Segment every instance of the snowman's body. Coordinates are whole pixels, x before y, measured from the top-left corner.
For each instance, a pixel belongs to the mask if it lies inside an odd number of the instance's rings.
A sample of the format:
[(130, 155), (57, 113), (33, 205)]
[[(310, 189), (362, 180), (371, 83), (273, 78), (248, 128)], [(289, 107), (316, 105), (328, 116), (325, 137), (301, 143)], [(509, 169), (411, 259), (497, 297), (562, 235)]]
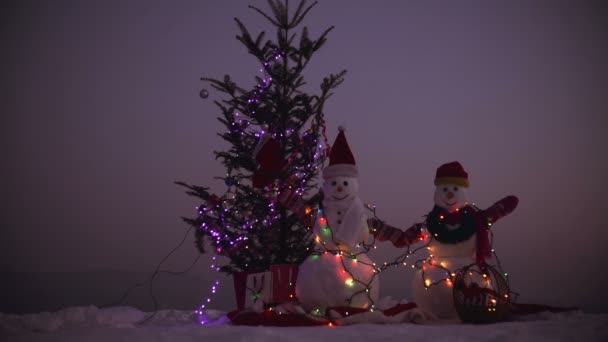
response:
[[(369, 238), (369, 230), (364, 206), (358, 195), (358, 182), (355, 177), (335, 176), (326, 179), (323, 186), (324, 193), (323, 210), (314, 227), (314, 232), (318, 243), (323, 244), (325, 248), (318, 249), (322, 251), (327, 250), (331, 251), (309, 257), (300, 265), (298, 279), (296, 286), (296, 295), (302, 307), (307, 311), (324, 310), (328, 307), (347, 306), (362, 308), (368, 308), (379, 296), (378, 276), (374, 277), (374, 268), (371, 261), (358, 245)], [(352, 259), (351, 255), (356, 255), (356, 259)]]
[[(472, 237), (465, 241), (457, 244), (444, 244), (432, 238), (429, 244), (430, 250), (433, 255), (426, 263), (426, 271), (418, 270), (415, 274), (412, 285), (413, 296), (418, 308), (420, 308), (428, 319), (435, 320), (454, 320), (458, 319), (453, 300), (453, 287), (451, 282), (444, 281), (438, 284), (427, 287), (425, 282), (428, 278), (432, 283), (449, 278), (452, 273), (475, 262), (475, 250), (476, 238), (474, 234)], [(481, 284), (482, 279), (476, 279), (479, 284)], [(430, 262), (439, 266), (429, 265)]]
[[(453, 300), (453, 284), (448, 280), (453, 273), (464, 267), (475, 263), (476, 257), (476, 234), (474, 233), (462, 241), (446, 243), (442, 242), (429, 231), (428, 244), (430, 255), (424, 265), (424, 270), (418, 270), (415, 275), (412, 286), (414, 301), (428, 319), (437, 320), (457, 321), (458, 317)], [(436, 206), (451, 213), (461, 210), (467, 205), (465, 188), (452, 184), (441, 184), (436, 187), (434, 201)], [(456, 232), (460, 229), (465, 229), (462, 222), (453, 221), (445, 224), (447, 231)], [(489, 286), (480, 275), (469, 278), (480, 286), (488, 287)], [(473, 210), (469, 206), (467, 210)], [(439, 282), (430, 286), (427, 285)]]
[[(487, 269), (484, 265), (492, 265), (492, 251), (487, 227), (510, 213), (517, 207), (519, 201), (517, 197), (512, 195), (505, 197), (484, 210), (468, 205), (466, 190), (469, 186), (468, 175), (460, 163), (455, 161), (440, 166), (437, 170), (435, 181), (434, 208), (427, 216), (425, 223), (428, 234), (421, 232), (422, 224), (416, 224), (404, 231), (386, 224), (376, 219), (369, 220), (377, 241), (390, 241), (398, 248), (405, 247), (424, 239), (430, 254), (415, 275), (412, 286), (413, 296), (418, 307), (429, 320), (439, 320), (457, 322), (459, 318), (454, 303), (453, 286), (492, 289), (492, 281), (486, 274)], [(464, 301), (474, 301), (476, 305), (487, 305), (484, 301), (491, 300), (491, 297), (474, 298), (464, 297)], [(468, 266), (467, 273), (460, 277), (455, 275)], [(453, 279), (463, 283), (452, 284)]]

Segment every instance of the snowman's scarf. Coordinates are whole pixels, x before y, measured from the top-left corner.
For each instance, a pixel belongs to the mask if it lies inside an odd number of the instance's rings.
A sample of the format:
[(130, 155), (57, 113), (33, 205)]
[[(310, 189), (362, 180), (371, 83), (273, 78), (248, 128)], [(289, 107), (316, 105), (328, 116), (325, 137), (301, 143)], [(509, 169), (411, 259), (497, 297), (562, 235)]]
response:
[[(456, 244), (467, 240), (474, 234), (476, 234), (476, 259), (481, 264), (485, 263), (485, 259), (491, 257), (491, 248), (489, 240), (487, 225), (485, 222), (485, 216), (484, 212), (474, 207), (468, 205), (463, 207), (457, 212), (450, 212), (435, 205), (433, 209), (427, 216), (426, 221), (427, 230), (431, 233), (431, 237), (437, 240), (441, 243), (450, 244)], [(460, 227), (454, 230), (449, 230), (445, 224), (460, 224)]]
[[(334, 213), (338, 211), (343, 211), (344, 214), (340, 224), (335, 220), (330, 221), (328, 216), (328, 223), (332, 231), (333, 238), (338, 242), (352, 248), (358, 243), (362, 241), (356, 241), (361, 235), (361, 228), (362, 222), (366, 222), (365, 215), (365, 206), (359, 197), (357, 197), (348, 202), (332, 200), (327, 198), (323, 200), (323, 210), (326, 216), (329, 213)], [(330, 215), (332, 217), (336, 216)]]

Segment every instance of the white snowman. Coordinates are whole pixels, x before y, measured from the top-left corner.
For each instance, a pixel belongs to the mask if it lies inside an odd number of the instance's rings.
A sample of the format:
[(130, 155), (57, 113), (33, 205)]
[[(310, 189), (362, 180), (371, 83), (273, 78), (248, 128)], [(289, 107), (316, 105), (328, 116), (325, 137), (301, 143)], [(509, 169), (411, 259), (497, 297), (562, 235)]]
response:
[(330, 164), (322, 171), (324, 179), (322, 209), (317, 216), (314, 231), (320, 254), (313, 254), (300, 265), (296, 288), (296, 295), (301, 305), (306, 311), (323, 313), (327, 307), (343, 307), (368, 308), (379, 298), (379, 277), (374, 275), (373, 263), (359, 245), (369, 239), (369, 231), (365, 206), (359, 197), (358, 171), (354, 158), (346, 140), (344, 130), (340, 127), (340, 131), (331, 149), (330, 156)]
[[(517, 205), (518, 199), (514, 196), (506, 197), (485, 210), (481, 210), (469, 204), (467, 199), (468, 175), (459, 162), (452, 162), (440, 166), (437, 170), (435, 181), (434, 208), (428, 215), (426, 221), (429, 257), (415, 275), (412, 286), (414, 301), (429, 320), (459, 321), (453, 299), (453, 285), (450, 279), (453, 274), (463, 267), (476, 263), (483, 264), (491, 257), (491, 249), (487, 231), (488, 223), (492, 223), (513, 211)], [(467, 287), (475, 282), (475, 286), (490, 288), (491, 284), (488, 279), (483, 277), (483, 271), (473, 268), (472, 276), (467, 278)]]

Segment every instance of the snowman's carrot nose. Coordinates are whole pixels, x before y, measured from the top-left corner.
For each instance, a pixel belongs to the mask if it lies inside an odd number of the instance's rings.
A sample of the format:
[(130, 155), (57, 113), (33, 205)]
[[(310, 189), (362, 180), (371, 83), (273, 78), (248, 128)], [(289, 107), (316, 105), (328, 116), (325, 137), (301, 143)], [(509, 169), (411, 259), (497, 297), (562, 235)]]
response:
[(447, 194), (447, 198), (450, 199), (452, 199), (454, 197), (454, 193), (452, 192), (448, 192)]
[(340, 186), (338, 186), (337, 189), (338, 192), (342, 192), (343, 190), (344, 189)]

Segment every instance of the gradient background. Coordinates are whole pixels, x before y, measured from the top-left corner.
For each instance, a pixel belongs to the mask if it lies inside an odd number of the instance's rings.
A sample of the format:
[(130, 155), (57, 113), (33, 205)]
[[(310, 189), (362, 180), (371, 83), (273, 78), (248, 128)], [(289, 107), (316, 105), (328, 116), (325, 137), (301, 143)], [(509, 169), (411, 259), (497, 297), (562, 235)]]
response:
[[(323, 75), (348, 68), (346, 80), (326, 105), (328, 131), (332, 142), (342, 123), (360, 169), (361, 198), (377, 205), (381, 218), (405, 228), (431, 210), (436, 166), (458, 159), (470, 174), (470, 199), (484, 208), (510, 193), (520, 197), (518, 210), (495, 225), (495, 247), (522, 302), (578, 306), (590, 311), (607, 311), (606, 278), (607, 205), (608, 51), (608, 12), (603, 2), (569, 1), (321, 1), (305, 20), (314, 38), (330, 25), (337, 27), (306, 70), (307, 90), (316, 92)], [(232, 17), (240, 17), (253, 33), (268, 27), (262, 17), (246, 7), (250, 2), (266, 10), (266, 1), (110, 1), (4, 1), (0, 25), (2, 38), (1, 144), (2, 150), (0, 268), (0, 311), (22, 312), (58, 309), (67, 305), (101, 304), (118, 299), (126, 288), (148, 276), (167, 252), (177, 245), (188, 228), (178, 217), (192, 215), (196, 202), (171, 182), (178, 180), (211, 187), (216, 192), (223, 192), (226, 185), (211, 178), (224, 172), (211, 151), (227, 146), (216, 134), (222, 128), (215, 118), (220, 113), (211, 102), (221, 96), (209, 88), (210, 98), (200, 99), (201, 76), (221, 77), (228, 73), (244, 88), (252, 87), (259, 65), (234, 38), (238, 31)], [(196, 308), (218, 275), (209, 269), (210, 254), (205, 256), (187, 276), (162, 276), (153, 286), (161, 307)], [(381, 274), (382, 295), (408, 299), (412, 272), (400, 267)], [(190, 235), (184, 246), (167, 261), (165, 269), (184, 270), (197, 255)], [(227, 310), (234, 306), (231, 279), (220, 275), (221, 285), (214, 307)], [(151, 301), (146, 288), (137, 290), (125, 303), (151, 309)], [(393, 258), (401, 252), (385, 242), (371, 257), (377, 262)]]

